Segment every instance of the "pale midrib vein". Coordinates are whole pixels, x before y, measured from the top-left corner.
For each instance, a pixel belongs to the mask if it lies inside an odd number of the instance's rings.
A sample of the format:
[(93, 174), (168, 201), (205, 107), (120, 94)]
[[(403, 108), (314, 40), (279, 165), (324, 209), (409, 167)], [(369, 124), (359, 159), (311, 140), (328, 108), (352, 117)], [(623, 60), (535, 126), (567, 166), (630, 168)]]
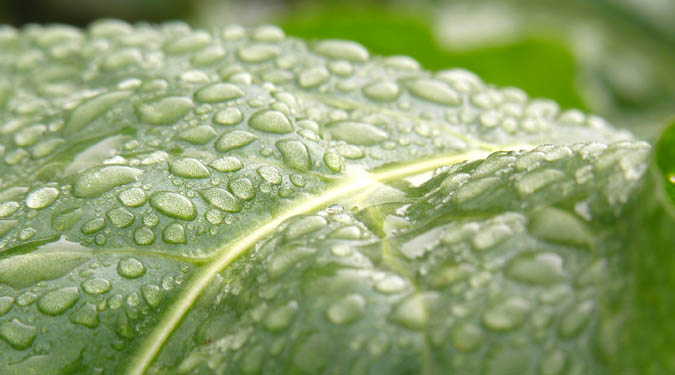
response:
[(292, 217), (317, 210), (342, 198), (364, 190), (373, 185), (426, 172), (445, 165), (450, 165), (469, 160), (477, 160), (485, 157), (490, 153), (485, 151), (471, 151), (466, 153), (456, 154), (444, 154), (431, 159), (417, 160), (406, 164), (375, 171), (365, 176), (355, 176), (329, 189), (319, 196), (305, 201), (293, 207), (254, 230), (226, 244), (217, 250), (202, 270), (195, 274), (178, 298), (176, 302), (167, 312), (151, 334), (145, 339), (145, 345), (141, 345), (135, 358), (131, 360), (127, 371), (127, 375), (142, 375), (158, 354), (164, 344), (204, 290), (208, 287), (211, 280), (236, 259), (250, 249), (260, 240), (271, 233), (286, 220)]

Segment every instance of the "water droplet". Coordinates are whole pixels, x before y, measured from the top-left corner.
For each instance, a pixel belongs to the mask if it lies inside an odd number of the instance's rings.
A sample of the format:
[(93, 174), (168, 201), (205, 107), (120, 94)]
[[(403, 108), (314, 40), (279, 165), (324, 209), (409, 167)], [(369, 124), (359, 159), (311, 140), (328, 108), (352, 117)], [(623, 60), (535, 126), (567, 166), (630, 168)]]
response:
[(1, 316), (7, 313), (11, 308), (14, 302), (14, 298), (10, 296), (0, 296), (0, 316)]
[(565, 279), (566, 273), (563, 267), (563, 260), (558, 254), (547, 252), (542, 252), (538, 253), (529, 253), (521, 254), (514, 258), (508, 265), (506, 271), (506, 275), (512, 279), (526, 283), (545, 285), (553, 284), (561, 281)]
[(520, 178), (516, 183), (516, 188), (521, 196), (527, 196), (565, 177), (564, 173), (555, 169), (545, 169), (532, 172)]
[(542, 240), (558, 243), (574, 245), (584, 248), (590, 247), (593, 241), (591, 232), (583, 222), (575, 216), (560, 209), (548, 207), (535, 212), (529, 221), (528, 230), (531, 235)]
[(523, 324), (529, 311), (530, 307), (529, 303), (524, 299), (517, 297), (512, 297), (487, 309), (482, 317), (483, 324), (489, 329), (500, 332), (514, 330)]
[(141, 293), (144, 299), (148, 305), (154, 308), (158, 307), (160, 303), (162, 295), (161, 289), (157, 285), (151, 284), (146, 284), (141, 287)]
[(47, 131), (47, 127), (43, 125), (33, 125), (25, 128), (14, 134), (14, 141), (17, 146), (22, 147), (30, 146), (36, 143), (43, 135)]
[(297, 302), (291, 300), (288, 304), (280, 306), (270, 312), (266, 318), (264, 322), (265, 328), (272, 332), (281, 332), (285, 330), (292, 323), (299, 308)]
[(323, 159), (326, 166), (334, 172), (339, 172), (342, 168), (344, 163), (342, 157), (336, 153), (331, 151), (324, 153)]
[(258, 63), (266, 61), (274, 58), (279, 55), (280, 51), (279, 47), (263, 44), (254, 45), (242, 48), (238, 50), (238, 56), (242, 61), (250, 63)]
[(111, 284), (108, 280), (101, 278), (92, 278), (85, 281), (81, 284), (82, 290), (86, 293), (92, 295), (97, 295), (107, 293), (111, 288)]
[(359, 147), (355, 145), (349, 144), (344, 144), (337, 147), (337, 152), (342, 156), (348, 159), (359, 159), (364, 157), (365, 155), (364, 151)]
[(80, 198), (93, 198), (99, 196), (115, 187), (127, 184), (135, 181), (143, 174), (143, 170), (135, 168), (123, 166), (108, 166), (100, 168), (91, 169), (82, 173), (78, 178), (73, 187), (73, 195)]
[(253, 33), (252, 38), (257, 41), (266, 42), (277, 42), (283, 40), (285, 36), (283, 30), (276, 26), (272, 25), (263, 25), (256, 28)]
[(281, 184), (282, 178), (281, 174), (277, 168), (267, 165), (257, 168), (257, 173), (267, 182), (274, 185), (278, 185)]
[(366, 300), (361, 295), (355, 294), (350, 294), (335, 301), (326, 309), (326, 316), (331, 323), (339, 325), (350, 324), (360, 319), (365, 313)]
[(331, 72), (338, 75), (345, 77), (352, 75), (354, 71), (354, 67), (350, 62), (343, 60), (336, 60), (338, 61), (333, 61), (328, 65)]
[(176, 54), (184, 53), (199, 50), (205, 47), (211, 43), (211, 37), (208, 32), (202, 31), (194, 31), (175, 40), (165, 45), (164, 49), (167, 53)]
[(184, 220), (194, 220), (197, 214), (196, 210), (192, 202), (185, 197), (179, 194), (167, 191), (160, 191), (152, 194), (150, 198), (150, 205), (161, 213), (168, 216)]
[(165, 125), (173, 123), (180, 119), (189, 111), (194, 107), (194, 105), (191, 99), (184, 97), (167, 97), (154, 102), (140, 105), (136, 107), (137, 112), (140, 119), (143, 122), (155, 125)]
[(75, 304), (80, 297), (79, 291), (77, 287), (68, 287), (45, 293), (37, 300), (37, 306), (39, 311), (45, 314), (52, 315), (60, 315)]
[(180, 177), (187, 178), (197, 179), (198, 178), (206, 178), (210, 176), (210, 172), (207, 167), (202, 164), (199, 160), (191, 158), (182, 158), (173, 160), (169, 164), (169, 171), (173, 174)]
[(373, 145), (381, 142), (387, 139), (388, 133), (375, 126), (361, 122), (349, 121), (336, 121), (326, 124), (326, 127), (334, 138), (345, 141), (351, 144), (358, 145)]
[(474, 237), (472, 243), (475, 250), (480, 251), (484, 251), (496, 246), (513, 235), (513, 230), (508, 225), (501, 223), (495, 223), (482, 228)]
[(316, 249), (305, 247), (299, 247), (275, 256), (269, 261), (267, 268), (270, 278), (277, 279), (285, 273), (292, 267), (298, 264), (302, 260), (316, 253)]
[(387, 294), (392, 293), (396, 293), (400, 292), (406, 288), (407, 284), (405, 280), (398, 276), (394, 275), (388, 275), (381, 280), (376, 283), (375, 288), (378, 292)]
[(539, 373), (542, 375), (561, 375), (567, 373), (568, 369), (568, 357), (563, 351), (559, 350), (554, 350), (544, 355), (539, 367)]
[(369, 54), (366, 48), (355, 42), (343, 40), (325, 40), (316, 44), (314, 50), (319, 53), (325, 56), (336, 59), (342, 59), (357, 62), (364, 62), (369, 59)]
[(214, 117), (213, 121), (218, 124), (229, 126), (235, 125), (239, 123), (243, 120), (243, 115), (239, 109), (231, 107), (221, 111), (217, 112)]
[(243, 166), (240, 160), (235, 157), (223, 157), (210, 162), (209, 166), (218, 171), (223, 172), (233, 172), (241, 169)]
[(303, 170), (309, 170), (311, 161), (307, 147), (301, 142), (293, 140), (280, 140), (275, 144), (281, 153), (285, 164), (291, 168)]
[(83, 234), (92, 234), (104, 228), (105, 226), (105, 220), (102, 218), (96, 218), (89, 221), (82, 225), (81, 230)]
[(3, 218), (11, 215), (17, 211), (20, 206), (19, 203), (12, 201), (8, 201), (1, 204), (0, 205), (0, 218)]
[(68, 122), (62, 131), (66, 135), (71, 135), (76, 133), (89, 124), (105, 112), (112, 108), (117, 103), (131, 95), (131, 91), (121, 91), (102, 94), (81, 104), (72, 111)]
[(434, 287), (441, 288), (458, 282), (464, 280), (476, 272), (475, 268), (473, 266), (466, 264), (456, 264), (458, 265), (453, 265), (442, 268), (432, 276), (430, 284)]
[(131, 207), (139, 207), (146, 203), (146, 198), (145, 194), (143, 190), (139, 188), (132, 188), (123, 191), (118, 194), (118, 198), (120, 202), (126, 206)]
[(352, 251), (350, 247), (342, 244), (336, 244), (331, 247), (331, 253), (336, 256), (342, 257), (345, 256), (350, 255)]
[(42, 209), (51, 205), (58, 197), (60, 193), (58, 189), (49, 187), (45, 187), (35, 190), (28, 194), (25, 201), (27, 207), (34, 209)]
[(252, 115), (248, 122), (249, 126), (254, 129), (265, 132), (280, 134), (290, 133), (294, 130), (293, 126), (288, 118), (282, 112), (275, 110), (263, 110)]
[(9, 322), (6, 322), (0, 325), (0, 339), (2, 339), (15, 349), (20, 350), (29, 349), (38, 333), (38, 327), (26, 324), (25, 324), (16, 318)]
[(296, 239), (300, 237), (318, 230), (324, 227), (328, 224), (325, 218), (317, 215), (313, 215), (309, 216), (306, 216), (296, 220), (289, 224), (285, 231), (285, 237), (290, 240)]
[(225, 133), (219, 138), (215, 144), (215, 149), (220, 152), (226, 152), (230, 150), (240, 148), (245, 146), (255, 141), (258, 137), (250, 132), (238, 130), (236, 130), (229, 132)]
[(400, 88), (396, 83), (389, 81), (377, 81), (363, 87), (363, 91), (364, 95), (369, 98), (380, 101), (390, 101), (394, 100), (399, 96), (400, 92)]
[(402, 325), (410, 329), (421, 330), (425, 328), (429, 319), (425, 302), (422, 295), (413, 295), (408, 297), (396, 306), (390, 316), (390, 319), (394, 322)]
[(463, 323), (455, 328), (452, 332), (452, 340), (455, 347), (459, 350), (465, 352), (471, 352), (477, 350), (482, 344), (484, 340), (484, 333), (477, 325), (469, 323)]
[(177, 223), (173, 223), (165, 228), (162, 234), (162, 239), (166, 242), (172, 244), (182, 244), (186, 243), (186, 237), (185, 230), (183, 226)]
[(579, 334), (590, 320), (594, 309), (593, 301), (587, 300), (577, 304), (567, 312), (563, 316), (560, 322), (559, 329), (560, 335), (565, 338), (569, 338)]
[(120, 276), (131, 279), (139, 278), (145, 274), (145, 267), (141, 262), (134, 258), (129, 258), (127, 259), (121, 260), (118, 262), (117, 271)]
[(81, 325), (90, 328), (95, 328), (98, 326), (99, 322), (98, 312), (96, 307), (97, 306), (90, 302), (87, 302), (78, 309), (71, 314), (69, 318), (72, 323)]
[(18, 221), (16, 220), (0, 220), (0, 238), (2, 237), (18, 225)]
[(223, 189), (219, 188), (210, 188), (200, 192), (203, 198), (210, 204), (224, 211), (231, 212), (237, 212), (241, 211), (242, 207), (239, 201), (229, 192)]
[(454, 106), (461, 104), (462, 100), (462, 96), (458, 92), (451, 88), (446, 84), (440, 81), (429, 79), (417, 79), (413, 80), (405, 81), (405, 85), (412, 94), (420, 98), (440, 104)]
[(197, 145), (203, 145), (209, 142), (216, 137), (217, 133), (211, 126), (207, 125), (201, 125), (196, 127), (188, 129), (183, 131), (178, 134), (178, 138)]
[(312, 88), (317, 86), (327, 81), (330, 76), (329, 72), (323, 67), (314, 67), (301, 72), (298, 78), (298, 83), (300, 87), (305, 88)]
[(129, 226), (135, 221), (135, 217), (132, 213), (127, 210), (123, 208), (115, 208), (117, 209), (110, 210), (107, 214), (108, 218), (109, 218), (113, 225), (119, 228), (124, 228)]
[(255, 197), (256, 192), (254, 186), (248, 178), (242, 177), (244, 178), (239, 178), (229, 181), (229, 187), (230, 191), (237, 197), (244, 200), (250, 200)]
[(139, 245), (149, 245), (153, 243), (155, 239), (155, 235), (151, 229), (144, 227), (134, 230), (134, 242)]
[(209, 103), (222, 102), (242, 97), (246, 94), (237, 86), (230, 83), (215, 83), (198, 90), (195, 94), (195, 98), (199, 101)]
[(51, 225), (52, 229), (59, 231), (65, 231), (71, 229), (79, 221), (83, 214), (83, 210), (77, 207), (73, 207), (57, 212), (52, 216)]

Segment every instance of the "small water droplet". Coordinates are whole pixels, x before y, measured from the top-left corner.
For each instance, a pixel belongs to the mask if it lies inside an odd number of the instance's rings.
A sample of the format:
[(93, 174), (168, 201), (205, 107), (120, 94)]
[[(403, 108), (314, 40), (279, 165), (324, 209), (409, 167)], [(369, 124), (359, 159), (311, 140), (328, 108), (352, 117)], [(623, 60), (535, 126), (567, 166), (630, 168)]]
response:
[(390, 316), (391, 320), (408, 328), (416, 330), (421, 330), (425, 328), (429, 319), (426, 305), (422, 295), (413, 295), (408, 297), (396, 306)]
[(484, 340), (484, 333), (477, 325), (469, 323), (465, 323), (456, 327), (452, 332), (452, 340), (455, 347), (459, 350), (465, 352), (471, 352), (477, 350), (482, 344)]
[(96, 307), (97, 306), (90, 302), (87, 302), (78, 309), (71, 314), (69, 318), (72, 323), (81, 325), (90, 328), (95, 328), (98, 326), (99, 322), (98, 312)]
[(155, 240), (155, 235), (151, 229), (144, 227), (140, 227), (142, 228), (137, 228), (134, 232), (134, 242), (139, 245), (148, 245), (152, 244)]
[(141, 293), (143, 297), (147, 304), (154, 308), (158, 307), (160, 303), (162, 295), (161, 289), (157, 285), (151, 284), (146, 284), (141, 287)]
[(266, 182), (270, 184), (277, 185), (281, 184), (282, 178), (281, 174), (277, 168), (267, 165), (257, 168), (257, 172)]
[(103, 218), (96, 218), (89, 221), (82, 225), (81, 230), (82, 234), (92, 234), (104, 228), (105, 226), (105, 219)]
[(182, 244), (186, 243), (186, 237), (185, 230), (183, 226), (177, 223), (173, 223), (166, 227), (162, 233), (162, 239), (166, 242), (172, 244)]
[(236, 108), (231, 107), (220, 111), (215, 114), (213, 121), (218, 124), (223, 125), (230, 126), (235, 125), (239, 123), (243, 120), (243, 115), (240, 110)]
[(513, 330), (523, 324), (530, 309), (529, 303), (524, 299), (517, 297), (512, 297), (487, 309), (482, 317), (483, 324), (491, 330), (500, 332)]
[(222, 102), (242, 97), (246, 94), (237, 86), (230, 83), (215, 83), (199, 90), (195, 93), (195, 97), (198, 101), (210, 103)]
[(239, 130), (235, 130), (230, 132), (225, 133), (216, 141), (215, 145), (215, 149), (220, 152), (226, 152), (230, 150), (240, 148), (246, 146), (255, 141), (258, 137), (250, 132)]
[(33, 191), (27, 195), (26, 200), (26, 206), (33, 209), (42, 209), (47, 207), (51, 205), (58, 197), (60, 193), (58, 189), (50, 187), (44, 187)]
[(229, 187), (230, 191), (237, 197), (244, 200), (250, 200), (255, 197), (256, 193), (254, 186), (248, 178), (243, 177), (229, 181)]
[(280, 140), (275, 144), (281, 153), (285, 164), (292, 168), (302, 170), (310, 170), (311, 161), (308, 150), (306, 145), (301, 142), (294, 140)]
[(178, 134), (178, 138), (197, 145), (203, 145), (209, 142), (218, 135), (212, 126), (206, 125), (201, 125), (196, 127), (184, 130)]
[(143, 122), (155, 125), (167, 125), (175, 122), (180, 119), (189, 111), (194, 107), (194, 105), (191, 99), (184, 97), (167, 97), (154, 102), (140, 105), (136, 107), (137, 112), (140, 119)]
[(330, 76), (329, 72), (323, 67), (315, 67), (308, 69), (301, 72), (298, 78), (298, 83), (300, 87), (305, 88), (312, 88), (318, 86), (323, 83), (327, 81)]
[(341, 156), (339, 155), (335, 152), (329, 151), (324, 154), (323, 159), (326, 166), (334, 172), (338, 172), (342, 169), (344, 162)]
[(343, 325), (352, 323), (360, 319), (365, 314), (366, 300), (361, 295), (355, 294), (350, 294), (335, 301), (326, 309), (326, 316), (331, 323), (339, 325)]
[(14, 302), (14, 298), (10, 296), (0, 296), (0, 316), (2, 316), (7, 313), (11, 309)]
[(375, 288), (378, 292), (387, 294), (392, 293), (397, 293), (403, 290), (407, 287), (406, 281), (400, 277), (395, 275), (388, 275), (376, 283)]
[(110, 210), (107, 214), (108, 218), (109, 218), (113, 225), (119, 228), (124, 228), (130, 226), (135, 220), (135, 216), (129, 211), (123, 208), (115, 208), (117, 209)]
[(382, 142), (388, 138), (388, 133), (376, 126), (365, 123), (346, 120), (344, 121), (337, 121), (326, 124), (326, 127), (334, 138), (345, 141), (354, 145), (373, 145)]
[(270, 133), (283, 134), (292, 132), (294, 130), (293, 126), (287, 116), (281, 112), (276, 110), (263, 110), (252, 115), (248, 122), (250, 127), (257, 130)]
[(319, 53), (325, 56), (336, 59), (340, 59), (357, 62), (364, 62), (369, 59), (369, 54), (366, 48), (355, 42), (343, 40), (324, 40), (315, 45), (314, 50)]
[(205, 200), (210, 204), (224, 211), (231, 212), (237, 212), (241, 211), (242, 207), (239, 201), (229, 192), (223, 189), (219, 188), (209, 188), (211, 189), (202, 190), (200, 193)]
[(107, 293), (111, 288), (111, 284), (108, 280), (101, 278), (92, 278), (85, 281), (81, 284), (82, 290), (86, 293), (92, 295), (97, 295)]
[(240, 59), (245, 62), (252, 63), (258, 63), (266, 61), (271, 59), (279, 55), (280, 49), (276, 46), (261, 44), (246, 47), (239, 49), (237, 54)]
[(167, 191), (160, 191), (152, 194), (150, 198), (150, 205), (163, 214), (167, 216), (190, 221), (195, 219), (197, 214), (196, 210), (192, 202), (187, 198), (179, 194)]
[(64, 288), (48, 292), (43, 295), (38, 299), (37, 304), (38, 310), (44, 314), (53, 315), (60, 315), (75, 304), (80, 297), (79, 291), (77, 287), (67, 287)]
[(363, 88), (363, 92), (366, 97), (379, 101), (390, 101), (394, 100), (399, 96), (400, 92), (400, 88), (396, 83), (389, 81), (377, 81), (367, 85)]
[(587, 300), (577, 304), (564, 314), (560, 322), (559, 329), (560, 335), (565, 338), (569, 338), (579, 334), (590, 320), (593, 314), (594, 306), (593, 301)]
[(563, 267), (563, 259), (557, 253), (543, 252), (538, 253), (529, 253), (521, 254), (514, 258), (508, 265), (506, 269), (506, 275), (515, 280), (527, 283), (544, 285), (553, 284), (564, 280), (567, 275)]
[(210, 176), (210, 172), (207, 167), (198, 160), (193, 158), (182, 158), (173, 160), (169, 164), (169, 172), (179, 177), (195, 179), (202, 178), (206, 178)]
[(145, 266), (141, 262), (134, 258), (129, 258), (127, 259), (121, 260), (118, 262), (117, 271), (120, 276), (131, 279), (139, 278), (145, 274)]
[(0, 204), (0, 218), (4, 218), (11, 215), (16, 212), (19, 208), (20, 207), (19, 203), (12, 201), (7, 201)]
[(139, 207), (146, 203), (146, 198), (145, 194), (143, 190), (139, 188), (132, 188), (123, 191), (118, 194), (118, 198), (120, 202), (126, 206), (131, 207)]
[(440, 81), (429, 79), (416, 79), (414, 80), (406, 81), (405, 85), (412, 94), (420, 98), (440, 104), (454, 106), (461, 104), (462, 97), (458, 92), (451, 88), (446, 84)]
[(293, 321), (299, 308), (297, 302), (292, 301), (287, 304), (280, 306), (270, 312), (266, 318), (264, 322), (265, 328), (270, 331), (275, 333), (284, 331)]

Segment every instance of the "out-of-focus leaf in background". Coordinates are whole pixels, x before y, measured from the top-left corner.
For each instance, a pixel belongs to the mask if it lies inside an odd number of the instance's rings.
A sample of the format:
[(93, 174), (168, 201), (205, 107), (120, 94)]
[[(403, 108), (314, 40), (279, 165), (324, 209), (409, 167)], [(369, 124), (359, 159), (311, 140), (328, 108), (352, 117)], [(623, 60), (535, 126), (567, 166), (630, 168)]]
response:
[(102, 17), (113, 17), (133, 21), (157, 22), (182, 18), (197, 27), (211, 27), (229, 23), (249, 25), (268, 23), (280, 24), (288, 34), (308, 39), (341, 38), (359, 41), (376, 54), (413, 56), (425, 68), (433, 70), (460, 67), (473, 71), (489, 82), (502, 86), (518, 86), (533, 96), (555, 99), (563, 108), (578, 108), (600, 114), (619, 126), (629, 128), (640, 137), (652, 139), (669, 119), (675, 115), (675, 1), (669, 0), (379, 0), (306, 1), (292, 0), (125, 0), (111, 2), (84, 0), (0, 0), (0, 21), (19, 25), (31, 22), (59, 22), (82, 25)]

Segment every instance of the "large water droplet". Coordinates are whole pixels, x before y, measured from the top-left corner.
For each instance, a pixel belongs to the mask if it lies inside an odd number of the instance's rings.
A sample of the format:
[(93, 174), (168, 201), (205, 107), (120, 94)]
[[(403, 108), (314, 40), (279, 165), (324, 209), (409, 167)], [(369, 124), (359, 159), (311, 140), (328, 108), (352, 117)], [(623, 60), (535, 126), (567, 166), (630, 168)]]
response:
[(139, 278), (145, 274), (145, 266), (141, 262), (134, 258), (129, 258), (118, 261), (117, 271), (120, 276), (131, 279)]
[(210, 204), (224, 211), (231, 212), (237, 212), (241, 211), (242, 207), (239, 201), (229, 192), (223, 189), (219, 188), (210, 188), (200, 192), (203, 198)]
[(365, 313), (366, 300), (361, 295), (355, 294), (351, 294), (335, 301), (326, 309), (326, 316), (331, 323), (341, 325), (352, 323), (360, 319)]
[(27, 195), (25, 202), (27, 207), (34, 209), (40, 209), (45, 208), (51, 205), (58, 197), (60, 193), (58, 189), (50, 187), (44, 187), (33, 191)]
[(173, 174), (180, 177), (187, 178), (205, 178), (210, 176), (210, 171), (199, 160), (191, 158), (182, 158), (173, 160), (169, 164), (169, 171)]
[(218, 171), (223, 172), (233, 172), (238, 170), (242, 168), (243, 166), (240, 160), (235, 157), (223, 157), (210, 162), (209, 166)]
[(230, 150), (240, 148), (245, 146), (255, 141), (258, 137), (250, 132), (239, 130), (235, 130), (224, 134), (219, 138), (215, 144), (215, 149), (220, 152), (226, 152)]
[(278, 185), (281, 184), (282, 178), (281, 174), (277, 168), (268, 165), (264, 165), (257, 169), (257, 173), (267, 182), (274, 185)]
[(407, 287), (407, 282), (399, 276), (393, 275), (389, 275), (380, 280), (376, 283), (375, 288), (378, 292), (387, 294), (392, 293), (397, 293), (403, 290)]
[(237, 86), (230, 83), (215, 83), (199, 90), (195, 93), (195, 97), (198, 101), (210, 103), (221, 102), (243, 97), (245, 93)]
[(254, 113), (248, 121), (248, 125), (254, 129), (269, 133), (283, 134), (293, 132), (293, 126), (288, 118), (283, 113), (276, 110), (269, 109)]
[(326, 124), (326, 127), (334, 138), (345, 141), (351, 144), (358, 145), (373, 145), (383, 141), (389, 137), (387, 133), (379, 128), (369, 124), (360, 122), (350, 121), (337, 121)]
[(183, 226), (177, 223), (173, 223), (165, 228), (162, 234), (162, 239), (166, 242), (172, 244), (182, 244), (186, 243), (186, 237), (185, 230)]
[(2, 339), (15, 349), (22, 350), (29, 348), (33, 342), (38, 333), (38, 329), (36, 326), (25, 324), (16, 318), (9, 322), (6, 322), (0, 325), (0, 339)]
[(12, 201), (8, 201), (1, 204), (0, 205), (0, 218), (3, 218), (11, 215), (16, 212), (19, 208), (20, 207), (19, 203)]
[(10, 296), (0, 296), (0, 316), (1, 316), (5, 314), (11, 309), (14, 302), (14, 298)]
[(281, 140), (275, 143), (277, 148), (278, 148), (282, 155), (284, 163), (291, 168), (303, 170), (309, 170), (311, 161), (310, 159), (309, 152), (305, 144), (299, 141), (291, 140)]
[(92, 198), (97, 197), (117, 186), (127, 184), (135, 181), (143, 174), (143, 170), (135, 168), (123, 166), (108, 166), (100, 168), (91, 169), (84, 172), (79, 176), (73, 187), (73, 195), (80, 198)]
[(326, 166), (334, 172), (339, 172), (342, 168), (344, 163), (342, 158), (339, 154), (335, 152), (329, 151), (324, 154), (323, 159)]
[(250, 180), (244, 177), (245, 178), (239, 178), (229, 181), (229, 187), (230, 191), (237, 197), (244, 200), (249, 200), (255, 197), (256, 192), (254, 187)]
[(160, 191), (152, 194), (150, 198), (150, 205), (163, 214), (172, 217), (184, 220), (194, 220), (197, 214), (196, 210), (192, 202), (187, 198), (179, 194), (167, 191)]
[(194, 107), (194, 105), (191, 99), (184, 97), (167, 97), (154, 102), (140, 105), (136, 109), (140, 119), (143, 122), (155, 125), (164, 125), (173, 123), (181, 118)]
[(80, 297), (79, 291), (77, 287), (68, 287), (48, 292), (40, 297), (37, 302), (38, 310), (45, 314), (52, 315), (60, 315), (75, 304)]
[(92, 295), (97, 295), (107, 293), (111, 288), (111, 283), (107, 279), (99, 278), (92, 278), (85, 281), (81, 284), (82, 290), (86, 293)]
[(337, 59), (342, 59), (357, 62), (364, 62), (369, 58), (369, 54), (366, 48), (356, 42), (343, 40), (325, 40), (316, 44), (314, 50), (319, 53), (326, 56)]
[(330, 76), (329, 72), (323, 67), (314, 67), (301, 72), (298, 78), (298, 83), (300, 87), (305, 88), (312, 88), (317, 86), (327, 81)]
[(52, 216), (51, 225), (52, 228), (57, 231), (65, 231), (71, 229), (79, 221), (83, 214), (83, 210), (77, 207), (73, 207), (57, 212)]
[(83, 234), (92, 234), (104, 228), (105, 226), (105, 219), (103, 218), (96, 218), (89, 221), (82, 225), (81, 230)]

